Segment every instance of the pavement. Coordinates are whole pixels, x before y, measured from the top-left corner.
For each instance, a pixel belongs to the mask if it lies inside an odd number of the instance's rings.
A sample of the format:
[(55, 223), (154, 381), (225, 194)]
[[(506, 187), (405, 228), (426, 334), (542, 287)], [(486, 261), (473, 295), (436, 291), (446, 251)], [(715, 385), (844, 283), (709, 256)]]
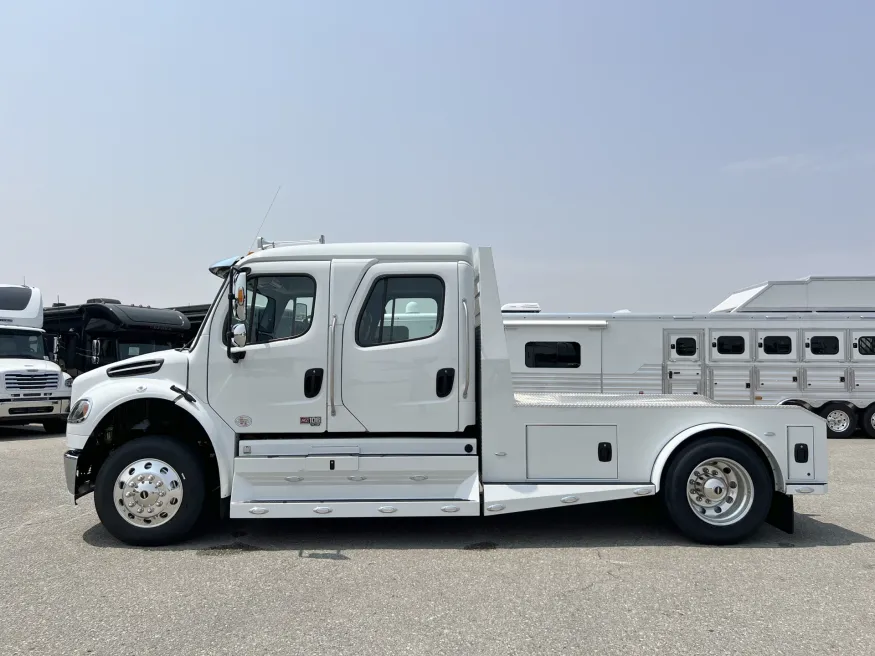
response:
[(830, 495), (797, 499), (797, 529), (791, 536), (768, 525), (746, 544), (730, 547), (703, 547), (686, 541), (671, 529), (652, 498), (490, 518), (443, 518), (431, 520), (256, 520), (227, 522), (189, 544), (152, 550), (131, 548), (116, 541), (99, 525), (90, 495), (74, 507), (63, 483), (63, 438), (34, 429), (0, 428), (0, 655), (133, 654), (146, 655), (303, 654), (307, 656), (373, 654), (557, 655), (562, 654), (731, 654), (735, 655), (874, 654), (875, 642), (875, 439), (830, 441)]

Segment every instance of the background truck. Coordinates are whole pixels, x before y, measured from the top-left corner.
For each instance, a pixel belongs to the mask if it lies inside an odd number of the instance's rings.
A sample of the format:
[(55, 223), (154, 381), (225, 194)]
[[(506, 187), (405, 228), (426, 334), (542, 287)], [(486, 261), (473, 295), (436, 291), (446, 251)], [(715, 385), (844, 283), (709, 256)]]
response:
[[(826, 426), (824, 420), (800, 407), (728, 406), (701, 397), (601, 395), (515, 392), (491, 250), (459, 243), (263, 244), (254, 252), (220, 269), (225, 279), (193, 342), (185, 349), (138, 356), (76, 377), (64, 459), (68, 488), (75, 499), (93, 491), (99, 519), (114, 536), (133, 545), (162, 545), (189, 537), (213, 502), (221, 500), (231, 518), (486, 516), (659, 494), (673, 523), (692, 540), (724, 544), (743, 540), (765, 521), (792, 531), (794, 495), (827, 492)], [(401, 318), (418, 312), (436, 314), (436, 320), (404, 331)]]
[(58, 365), (50, 360), (44, 345), (42, 296), (38, 288), (19, 285), (0, 285), (0, 425), (23, 425), (35, 423), (41, 423), (47, 432), (57, 433), (65, 431), (71, 391), (71, 381), (69, 376), (63, 373)]
[(540, 313), (536, 304), (517, 304), (503, 308), (515, 392), (571, 392), (601, 394), (665, 394), (702, 395), (729, 404), (798, 404), (826, 418), (829, 437), (850, 437), (859, 426), (872, 438), (875, 433), (875, 277), (830, 277), (765, 282), (732, 294), (708, 313), (683, 315), (618, 312), (607, 314)]
[(55, 345), (57, 361), (62, 368), (73, 377), (95, 368), (135, 356), (184, 346), (191, 324), (183, 314), (175, 310), (122, 304), (117, 299), (89, 299), (86, 303), (78, 305), (57, 305), (44, 309), (44, 324), (47, 344)]

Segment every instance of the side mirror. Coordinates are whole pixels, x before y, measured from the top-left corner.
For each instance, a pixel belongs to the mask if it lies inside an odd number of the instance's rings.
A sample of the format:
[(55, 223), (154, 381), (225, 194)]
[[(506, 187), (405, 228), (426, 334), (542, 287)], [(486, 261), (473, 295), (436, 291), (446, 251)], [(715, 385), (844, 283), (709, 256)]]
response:
[(100, 341), (97, 339), (93, 339), (91, 346), (91, 360), (92, 364), (99, 364), (100, 357)]
[(247, 277), (245, 272), (242, 271), (237, 273), (232, 282), (232, 301), (233, 315), (240, 321), (245, 321), (246, 317), (247, 285)]
[(244, 347), (246, 344), (246, 328), (245, 324), (239, 323), (233, 326), (231, 330), (233, 344), (237, 347)]
[(59, 336), (55, 335), (57, 336), (53, 336), (52, 347), (51, 360), (58, 363), (59, 358), (60, 340)]

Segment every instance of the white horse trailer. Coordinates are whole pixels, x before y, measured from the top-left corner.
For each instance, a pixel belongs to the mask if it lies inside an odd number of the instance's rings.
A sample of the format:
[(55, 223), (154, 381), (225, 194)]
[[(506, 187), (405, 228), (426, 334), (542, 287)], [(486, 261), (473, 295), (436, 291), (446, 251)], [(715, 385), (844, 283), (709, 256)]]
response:
[(798, 280), (766, 282), (734, 293), (708, 313), (683, 315), (639, 314), (623, 311), (607, 314), (544, 314), (533, 304), (525, 304), (529, 311), (519, 312), (520, 303), (502, 307), (515, 392), (569, 392), (607, 394), (672, 394), (701, 395), (723, 403), (802, 405), (826, 418), (830, 437), (848, 437), (860, 426), (869, 437), (875, 438), (875, 277), (810, 277)]

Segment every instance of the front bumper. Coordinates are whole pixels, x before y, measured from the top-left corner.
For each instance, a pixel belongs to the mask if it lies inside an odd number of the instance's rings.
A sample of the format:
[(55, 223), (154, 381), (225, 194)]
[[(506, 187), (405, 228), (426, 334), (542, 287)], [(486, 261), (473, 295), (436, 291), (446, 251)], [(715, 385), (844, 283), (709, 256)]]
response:
[(70, 398), (46, 398), (45, 399), (23, 400), (12, 400), (6, 399), (0, 400), (0, 424), (18, 424), (37, 423), (46, 419), (65, 419), (70, 410)]
[(78, 459), (81, 452), (80, 448), (64, 452), (64, 467), (67, 486), (69, 492), (75, 499), (76, 489), (76, 479)]

